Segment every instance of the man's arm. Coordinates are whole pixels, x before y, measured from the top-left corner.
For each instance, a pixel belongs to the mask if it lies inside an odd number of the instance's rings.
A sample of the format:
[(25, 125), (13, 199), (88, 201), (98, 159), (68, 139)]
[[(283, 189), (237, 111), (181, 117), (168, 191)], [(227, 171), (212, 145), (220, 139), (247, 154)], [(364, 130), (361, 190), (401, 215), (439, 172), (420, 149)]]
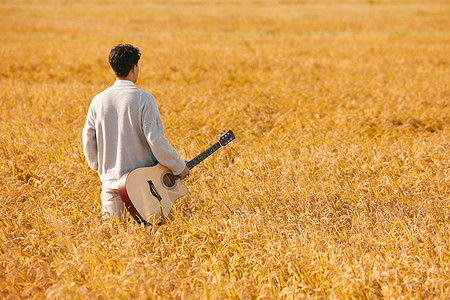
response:
[(82, 136), (83, 150), (88, 164), (93, 171), (98, 171), (98, 152), (97, 143), (96, 132), (92, 115), (90, 108), (87, 116), (85, 125), (83, 129)]
[(154, 155), (158, 162), (172, 170), (175, 175), (180, 175), (181, 178), (183, 172), (184, 178), (190, 170), (186, 171), (187, 167), (185, 162), (181, 159), (175, 150), (173, 149), (164, 135), (164, 128), (161, 120), (152, 122), (146, 124), (143, 129), (149, 145)]
[(183, 179), (189, 174), (189, 170), (186, 166), (186, 164), (179, 156), (177, 152), (173, 149), (164, 135), (164, 127), (159, 112), (155, 99), (149, 93), (150, 97), (143, 112), (143, 130), (148, 143), (154, 155), (158, 162), (167, 167), (176, 175), (179, 175)]

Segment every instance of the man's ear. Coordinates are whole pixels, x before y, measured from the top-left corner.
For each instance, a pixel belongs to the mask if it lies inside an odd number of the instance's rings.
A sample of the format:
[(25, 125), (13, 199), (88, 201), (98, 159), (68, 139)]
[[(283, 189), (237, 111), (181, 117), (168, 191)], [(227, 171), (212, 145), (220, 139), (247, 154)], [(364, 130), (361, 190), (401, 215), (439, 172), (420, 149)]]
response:
[(138, 64), (134, 65), (132, 69), (130, 70), (130, 74), (132, 74), (134, 78), (133, 82), (135, 83), (137, 81), (138, 75), (138, 65), (136, 65)]

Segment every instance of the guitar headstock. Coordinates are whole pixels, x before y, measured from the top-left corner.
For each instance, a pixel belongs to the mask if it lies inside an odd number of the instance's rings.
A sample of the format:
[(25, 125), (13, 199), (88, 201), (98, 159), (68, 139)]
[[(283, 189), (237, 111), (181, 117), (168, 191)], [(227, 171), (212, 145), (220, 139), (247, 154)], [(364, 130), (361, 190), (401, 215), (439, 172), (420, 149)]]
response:
[(226, 131), (224, 131), (220, 134), (219, 135), (219, 142), (222, 147), (234, 143), (232, 142), (235, 138), (235, 137), (234, 133), (230, 130)]

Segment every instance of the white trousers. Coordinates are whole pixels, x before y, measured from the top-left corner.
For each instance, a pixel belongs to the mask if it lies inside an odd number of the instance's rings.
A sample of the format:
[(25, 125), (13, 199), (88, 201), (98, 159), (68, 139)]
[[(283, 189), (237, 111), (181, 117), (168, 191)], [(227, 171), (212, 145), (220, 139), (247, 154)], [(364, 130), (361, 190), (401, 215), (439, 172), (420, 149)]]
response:
[(111, 189), (102, 187), (101, 196), (102, 208), (102, 212), (103, 212), (120, 221), (124, 219), (126, 211), (125, 205), (121, 197), (118, 189)]
[[(108, 215), (120, 221), (124, 220), (127, 212), (125, 205), (119, 193), (118, 189), (113, 189), (102, 187), (101, 195), (102, 207), (102, 211), (106, 216)], [(152, 230), (153, 226), (152, 224), (148, 224), (144, 227), (147, 234), (152, 234)]]

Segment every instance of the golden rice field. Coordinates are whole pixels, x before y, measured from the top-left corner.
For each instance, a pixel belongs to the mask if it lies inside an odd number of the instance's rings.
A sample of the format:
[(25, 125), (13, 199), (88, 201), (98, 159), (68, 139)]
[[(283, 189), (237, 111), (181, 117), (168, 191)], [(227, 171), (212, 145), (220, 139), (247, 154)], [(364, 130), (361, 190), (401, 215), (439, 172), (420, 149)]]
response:
[[(28, 0), (4, 1), (0, 1), (0, 158), (0, 299), (103, 299), (450, 299), (450, 2), (445, 0), (293, 1), (205, 1)], [(131, 219), (121, 224), (100, 218), (100, 182), (97, 174), (89, 169), (82, 152), (81, 133), (90, 99), (115, 81), (106, 59), (112, 46), (126, 42), (141, 48), (139, 87), (152, 93), (157, 100), (168, 138), (184, 159), (189, 160), (217, 141), (218, 132), (231, 128), (236, 134), (235, 145), (217, 152), (193, 170), (185, 183), (190, 189), (189, 195), (178, 200), (168, 220), (148, 234)]]

